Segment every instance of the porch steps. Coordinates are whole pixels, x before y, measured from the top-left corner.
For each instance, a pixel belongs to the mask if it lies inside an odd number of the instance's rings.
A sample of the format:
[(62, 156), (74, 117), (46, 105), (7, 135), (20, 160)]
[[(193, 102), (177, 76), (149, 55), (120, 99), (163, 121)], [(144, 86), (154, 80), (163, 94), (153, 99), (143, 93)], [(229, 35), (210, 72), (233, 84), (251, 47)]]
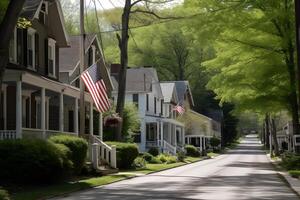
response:
[(87, 162), (86, 164), (89, 170), (89, 171), (93, 171), (97, 174), (101, 175), (101, 176), (117, 173), (119, 172), (119, 169), (114, 169), (110, 167), (110, 166), (106, 164), (101, 162), (99, 165), (98, 169), (94, 169), (93, 166), (92, 162)]

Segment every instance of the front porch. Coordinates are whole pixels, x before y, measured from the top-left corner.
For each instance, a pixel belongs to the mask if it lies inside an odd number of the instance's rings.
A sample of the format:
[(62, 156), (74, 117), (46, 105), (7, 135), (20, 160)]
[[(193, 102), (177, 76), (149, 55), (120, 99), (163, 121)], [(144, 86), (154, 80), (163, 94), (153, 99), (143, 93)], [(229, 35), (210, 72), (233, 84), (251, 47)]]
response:
[(204, 152), (203, 151), (208, 149), (209, 147), (209, 138), (210, 138), (212, 137), (201, 135), (186, 135), (185, 138), (185, 142), (186, 144), (195, 146), (200, 152)]
[[(78, 88), (42, 77), (27, 72), (16, 70), (7, 70), (5, 73), (2, 89), (2, 105), (0, 105), (3, 111), (0, 114), (0, 139), (33, 138), (31, 137), (42, 138), (47, 138), (52, 135), (64, 133), (65, 134), (78, 135), (79, 131), (79, 104), (80, 92)], [(102, 119), (101, 114), (94, 110), (93, 102), (89, 94), (85, 92), (85, 103), (86, 111), (85, 118), (86, 124), (85, 129), (85, 133), (93, 135), (95, 133), (102, 134), (102, 125)], [(99, 115), (99, 127), (94, 127), (94, 115)]]
[(145, 151), (149, 150), (152, 146), (157, 148), (162, 152), (173, 154), (176, 154), (177, 151), (181, 149), (182, 150), (184, 146), (185, 142), (184, 137), (185, 139), (185, 134), (184, 125), (181, 123), (173, 119), (163, 118), (159, 118), (149, 117), (145, 122), (144, 127), (145, 125)]

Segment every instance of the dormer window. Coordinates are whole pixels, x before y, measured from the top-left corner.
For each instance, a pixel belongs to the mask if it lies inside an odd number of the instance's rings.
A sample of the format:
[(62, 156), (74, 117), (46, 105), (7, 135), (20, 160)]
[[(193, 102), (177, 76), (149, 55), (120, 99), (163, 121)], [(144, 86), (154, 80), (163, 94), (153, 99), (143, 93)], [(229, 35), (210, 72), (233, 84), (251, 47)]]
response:
[(35, 32), (37, 31), (33, 30), (35, 29), (29, 28), (27, 34), (27, 64), (28, 68), (35, 70)]
[(50, 38), (49, 37), (48, 44), (48, 75), (52, 77), (56, 77), (56, 73), (55, 66), (56, 66), (55, 53), (56, 53), (55, 48), (56, 41)]
[(41, 8), (39, 14), (39, 19), (40, 23), (45, 24), (46, 24), (46, 19), (48, 12), (48, 6), (47, 2), (43, 2), (41, 6)]

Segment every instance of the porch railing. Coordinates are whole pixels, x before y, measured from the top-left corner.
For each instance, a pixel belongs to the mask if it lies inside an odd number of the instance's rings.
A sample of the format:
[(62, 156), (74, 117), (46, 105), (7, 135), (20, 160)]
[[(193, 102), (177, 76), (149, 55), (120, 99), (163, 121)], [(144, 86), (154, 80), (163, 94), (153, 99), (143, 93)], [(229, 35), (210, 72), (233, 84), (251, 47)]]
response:
[(94, 168), (98, 168), (99, 164), (99, 162), (104, 160), (109, 166), (113, 168), (117, 168), (116, 153), (116, 147), (107, 145), (106, 143), (100, 140), (97, 136), (93, 135), (91, 135), (92, 149), (91, 158)]
[(15, 139), (17, 138), (16, 134), (16, 130), (0, 130), (0, 140), (11, 139)]
[(173, 154), (171, 155), (176, 155), (176, 147), (170, 144), (166, 141), (164, 139), (163, 145), (163, 149), (164, 153)]

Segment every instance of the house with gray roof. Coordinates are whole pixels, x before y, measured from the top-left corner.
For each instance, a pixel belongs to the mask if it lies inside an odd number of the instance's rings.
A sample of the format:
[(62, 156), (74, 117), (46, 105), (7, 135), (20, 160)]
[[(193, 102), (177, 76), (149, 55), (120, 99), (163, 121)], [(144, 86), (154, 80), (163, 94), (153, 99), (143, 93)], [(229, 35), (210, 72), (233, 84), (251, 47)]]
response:
[(185, 143), (190, 144), (198, 148), (201, 152), (209, 147), (209, 142), (210, 138), (215, 137), (221, 138), (221, 127), (220, 123), (212, 119), (193, 110), (194, 103), (191, 89), (188, 81), (167, 81), (162, 84), (175, 84), (176, 93), (178, 98), (178, 104), (184, 107), (185, 112), (179, 119), (185, 126)]
[[(139, 67), (137, 68), (131, 68), (127, 69), (126, 90), (125, 102), (129, 103), (133, 103), (137, 106), (141, 120), (141, 124), (139, 136), (140, 140), (137, 141), (140, 151), (147, 151), (149, 148), (154, 147), (158, 148), (163, 152), (167, 152), (175, 155), (177, 150), (183, 147), (184, 143), (184, 125), (175, 119), (176, 117), (175, 111), (172, 110), (174, 105), (176, 105), (178, 101), (174, 84), (161, 84), (159, 81), (156, 70), (151, 67)], [(111, 74), (114, 87), (112, 94), (113, 99), (117, 100), (118, 82), (118, 74), (120, 66), (118, 65), (111, 65)]]
[[(78, 135), (79, 131), (79, 107), (80, 89), (70, 81), (77, 80), (71, 76), (79, 77), (79, 73), (76, 67), (79, 59), (74, 59), (79, 57), (79, 48), (73, 45), (76, 39), (67, 35), (64, 23), (64, 18), (59, 0), (25, 0), (25, 2), (20, 16), (25, 18), (31, 22), (30, 27), (23, 29), (16, 27), (10, 41), (9, 48), (9, 61), (3, 76), (2, 95), (0, 118), (0, 140), (5, 139), (30, 138), (35, 137), (44, 139), (56, 134), (61, 134)], [(92, 47), (87, 49), (87, 62), (94, 63), (99, 58), (98, 62), (103, 79), (108, 90), (112, 90), (112, 85), (100, 51), (95, 36), (88, 37), (86, 47)], [(85, 120), (86, 121), (85, 132), (91, 136), (99, 128), (93, 126), (93, 116), (95, 111), (93, 100), (88, 92), (84, 92), (86, 109)], [(115, 160), (115, 151), (109, 160)], [(62, 72), (66, 71), (70, 76), (66, 77)], [(103, 143), (98, 141), (103, 148), (107, 148)]]

